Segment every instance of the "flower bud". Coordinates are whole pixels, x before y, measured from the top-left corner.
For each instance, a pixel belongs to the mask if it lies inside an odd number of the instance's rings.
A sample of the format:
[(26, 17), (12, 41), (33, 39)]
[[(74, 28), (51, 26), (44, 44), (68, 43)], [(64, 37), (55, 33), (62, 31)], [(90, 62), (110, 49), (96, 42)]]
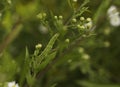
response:
[(73, 17), (72, 22), (76, 23), (78, 21), (74, 18)]
[(63, 19), (63, 16), (61, 15), (60, 14), (59, 19)]
[(85, 19), (89, 22), (91, 22), (93, 20), (90, 18)]
[(34, 47), (37, 49), (40, 49), (42, 46), (42, 44), (38, 44)]
[(70, 41), (71, 40), (67, 38), (65, 41), (65, 42), (69, 43)]
[(56, 16), (53, 17), (57, 20), (59, 18)]
[(83, 21), (86, 19), (84, 17), (80, 17), (80, 20)]
[(42, 19), (43, 19), (43, 16), (40, 12), (37, 16), (37, 18)]

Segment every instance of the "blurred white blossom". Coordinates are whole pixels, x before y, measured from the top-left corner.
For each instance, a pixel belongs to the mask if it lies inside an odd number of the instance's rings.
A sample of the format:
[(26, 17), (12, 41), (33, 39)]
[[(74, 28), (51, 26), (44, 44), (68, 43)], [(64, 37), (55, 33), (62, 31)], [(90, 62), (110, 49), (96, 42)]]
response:
[(111, 16), (117, 13), (118, 12), (116, 6), (112, 5), (108, 10), (107, 13), (110, 17)]
[(40, 25), (38, 29), (42, 34), (47, 34), (48, 32), (48, 28), (43, 25)]
[(107, 12), (110, 22), (111, 25), (116, 27), (119, 26), (120, 26), (120, 18), (119, 13), (116, 7), (116, 5), (115, 7), (114, 5), (110, 7)]
[(91, 29), (93, 25), (92, 21), (89, 21), (89, 22), (85, 24), (85, 26), (87, 29)]
[(110, 24), (113, 26), (117, 26), (115, 27), (120, 26), (120, 17), (118, 16), (113, 16), (115, 17), (111, 17), (110, 22)]
[(7, 87), (19, 87), (19, 85), (14, 82), (16, 81), (11, 81), (13, 82), (8, 82), (8, 83)]
[(93, 25), (92, 19), (91, 18), (87, 18), (86, 21), (88, 22), (83, 25), (88, 29), (91, 29)]

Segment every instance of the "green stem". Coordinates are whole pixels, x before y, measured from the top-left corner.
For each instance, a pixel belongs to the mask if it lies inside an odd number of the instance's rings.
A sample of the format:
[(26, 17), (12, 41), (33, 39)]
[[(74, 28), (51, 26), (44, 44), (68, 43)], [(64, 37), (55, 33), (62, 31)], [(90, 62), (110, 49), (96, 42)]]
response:
[(2, 53), (5, 48), (15, 39), (20, 32), (22, 27), (22, 23), (21, 25), (20, 21), (17, 21), (13, 27), (11, 32), (8, 34), (0, 45), (0, 53)]

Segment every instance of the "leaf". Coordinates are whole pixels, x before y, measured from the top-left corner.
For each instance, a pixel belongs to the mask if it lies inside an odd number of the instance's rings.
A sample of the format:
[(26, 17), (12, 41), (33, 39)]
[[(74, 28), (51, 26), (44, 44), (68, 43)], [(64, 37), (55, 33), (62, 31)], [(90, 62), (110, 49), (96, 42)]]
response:
[[(33, 75), (31, 73), (31, 68), (30, 64), (32, 60), (31, 58), (30, 60), (30, 56), (27, 48), (26, 49), (26, 54), (24, 66), (25, 68), (24, 69), (24, 73), (23, 74), (26, 78), (28, 85), (31, 86), (34, 84), (35, 79)], [(23, 79), (24, 79), (24, 78), (23, 77)]]
[(27, 82), (29, 86), (32, 86), (34, 83), (35, 79), (31, 74), (29, 71), (26, 76)]
[(46, 60), (41, 63), (39, 67), (39, 70), (37, 71), (39, 71), (45, 68), (55, 57), (57, 52), (56, 51), (47, 56)]
[(71, 0), (67, 0), (70, 7), (73, 8), (71, 2)]
[(50, 52), (52, 48), (54, 43), (55, 43), (56, 40), (59, 35), (60, 34), (55, 34), (51, 39), (48, 44), (44, 50), (39, 56), (37, 60), (39, 63), (40, 64), (46, 57)]
[[(29, 53), (27, 47), (26, 50), (26, 55), (24, 64), (24, 68), (22, 73), (21, 82), (22, 85), (25, 77), (26, 75), (27, 82), (31, 87), (33, 85), (35, 80), (35, 76), (39, 69), (44, 69), (42, 68), (46, 67), (47, 64), (55, 57), (56, 53), (57, 52), (54, 52), (49, 55), (48, 55), (50, 52), (52, 48), (54, 43), (55, 43), (56, 40), (59, 35), (60, 34), (55, 34), (51, 39), (46, 47), (43, 51), (39, 56), (37, 56), (35, 57), (39, 59), (33, 60), (35, 59), (30, 59)], [(35, 75), (31, 75), (31, 69), (33, 69), (33, 74)], [(42, 62), (45, 58), (46, 60), (43, 62)], [(32, 63), (32, 66), (29, 65)], [(33, 66), (37, 65), (36, 66), (36, 67)]]
[[(29, 65), (30, 61), (29, 57), (30, 59), (28, 48), (26, 46), (26, 51), (25, 58), (22, 71), (20, 80), (20, 84), (23, 84), (25, 78), (28, 77), (26, 78), (30, 77), (28, 76), (29, 70)], [(28, 83), (28, 79), (27, 80)]]

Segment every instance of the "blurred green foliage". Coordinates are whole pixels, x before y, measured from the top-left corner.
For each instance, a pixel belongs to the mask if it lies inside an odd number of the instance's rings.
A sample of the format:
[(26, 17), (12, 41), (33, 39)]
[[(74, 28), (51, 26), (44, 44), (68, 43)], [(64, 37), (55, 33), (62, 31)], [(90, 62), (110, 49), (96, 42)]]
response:
[[(3, 83), (11, 81), (16, 81), (22, 87), (28, 87), (26, 86), (33, 87), (120, 87), (120, 62), (119, 64), (120, 58), (120, 45), (119, 47), (120, 41), (120, 26), (116, 27), (110, 25), (108, 16), (107, 15), (107, 10), (111, 5), (115, 5), (120, 13), (120, 0), (78, 0), (75, 4), (73, 1), (71, 5), (71, 0), (1, 0), (0, 3), (0, 83)], [(76, 17), (77, 20), (82, 16), (86, 18), (91, 17), (93, 21), (93, 26), (95, 26), (92, 32), (88, 33), (89, 30), (82, 31), (82, 30), (77, 31), (73, 25), (77, 25), (77, 23), (71, 23), (70, 19)], [(55, 20), (54, 16), (61, 16), (64, 18), (61, 20)], [(36, 49), (35, 46), (39, 43), (43, 44), (40, 49)], [(80, 42), (76, 43), (74, 42), (80, 38)], [(69, 28), (70, 23), (74, 27)], [(59, 36), (56, 36), (56, 33), (59, 34)]]

